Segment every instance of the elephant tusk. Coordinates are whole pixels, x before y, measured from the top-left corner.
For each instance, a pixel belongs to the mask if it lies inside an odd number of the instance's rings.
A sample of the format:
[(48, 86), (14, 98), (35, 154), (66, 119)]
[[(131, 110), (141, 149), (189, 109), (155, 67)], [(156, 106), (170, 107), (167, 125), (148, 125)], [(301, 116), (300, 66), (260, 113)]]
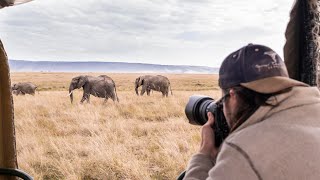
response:
[(72, 91), (67, 95), (69, 96), (74, 92)]

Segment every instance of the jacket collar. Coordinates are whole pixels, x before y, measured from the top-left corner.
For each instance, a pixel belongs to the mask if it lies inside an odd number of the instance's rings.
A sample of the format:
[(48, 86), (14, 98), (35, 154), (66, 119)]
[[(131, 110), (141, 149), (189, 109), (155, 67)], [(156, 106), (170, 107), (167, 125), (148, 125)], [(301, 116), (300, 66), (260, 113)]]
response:
[(309, 104), (320, 103), (320, 95), (319, 91), (317, 87), (305, 87), (297, 86), (292, 88), (288, 91), (274, 96), (271, 96), (267, 101), (268, 104), (272, 104), (269, 106), (262, 106), (257, 109), (255, 113), (250, 116), (246, 121), (231, 133), (232, 134), (246, 128), (247, 127), (260, 122), (266, 119), (276, 113), (281, 111), (295, 107)]

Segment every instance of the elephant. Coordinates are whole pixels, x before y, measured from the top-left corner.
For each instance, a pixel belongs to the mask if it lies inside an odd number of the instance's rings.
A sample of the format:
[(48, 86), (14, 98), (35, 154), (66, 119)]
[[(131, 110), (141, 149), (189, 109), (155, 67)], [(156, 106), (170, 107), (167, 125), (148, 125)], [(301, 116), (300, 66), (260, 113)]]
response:
[(82, 103), (86, 100), (88, 104), (90, 101), (90, 94), (96, 97), (103, 98), (105, 98), (104, 103), (107, 102), (108, 98), (110, 98), (114, 101), (118, 101), (119, 103), (119, 99), (116, 92), (116, 86), (114, 82), (109, 76), (105, 75), (101, 75), (97, 77), (90, 76), (86, 75), (82, 75), (80, 76), (74, 77), (71, 81), (69, 88), (69, 92), (71, 103), (73, 103), (73, 90), (78, 89), (82, 87), (83, 89), (83, 95), (81, 100), (80, 103)]
[(142, 97), (144, 93), (147, 92), (147, 95), (150, 96), (150, 94), (151, 90), (156, 91), (162, 92), (162, 96), (165, 97), (165, 96), (168, 97), (169, 89), (170, 87), (171, 95), (173, 95), (171, 88), (170, 82), (168, 78), (164, 76), (160, 75), (146, 75), (136, 78), (135, 83), (135, 91), (138, 96), (139, 96), (138, 89), (141, 85), (142, 87), (140, 94)]
[(37, 88), (37, 86), (32, 83), (28, 82), (21, 82), (19, 83), (13, 84), (11, 88), (13, 94), (17, 95), (21, 94), (22, 95), (28, 94), (33, 95), (35, 95), (35, 91)]

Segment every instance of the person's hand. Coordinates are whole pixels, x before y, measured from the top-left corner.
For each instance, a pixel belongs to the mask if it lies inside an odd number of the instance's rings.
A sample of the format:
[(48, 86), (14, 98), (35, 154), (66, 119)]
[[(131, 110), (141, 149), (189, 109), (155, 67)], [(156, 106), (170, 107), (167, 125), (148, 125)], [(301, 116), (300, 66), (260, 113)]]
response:
[(202, 127), (201, 134), (202, 138), (201, 145), (199, 152), (199, 153), (204, 154), (210, 156), (214, 160), (218, 152), (218, 150), (215, 146), (215, 138), (213, 126), (214, 126), (214, 117), (212, 113), (208, 111), (207, 116), (208, 116), (208, 120)]

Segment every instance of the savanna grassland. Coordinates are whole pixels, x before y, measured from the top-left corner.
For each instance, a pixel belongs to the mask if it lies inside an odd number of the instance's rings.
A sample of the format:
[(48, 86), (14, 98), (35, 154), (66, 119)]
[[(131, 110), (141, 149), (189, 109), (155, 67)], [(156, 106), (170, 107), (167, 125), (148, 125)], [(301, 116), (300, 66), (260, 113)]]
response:
[[(115, 81), (120, 102), (116, 103), (109, 99), (107, 103), (103, 104), (103, 99), (91, 97), (90, 104), (85, 103), (81, 104), (79, 102), (82, 96), (82, 89), (74, 90), (74, 101), (72, 105), (68, 96), (68, 89), (71, 78), (85, 73), (38, 73), (11, 73), (11, 83), (22, 82), (31, 82), (37, 85), (39, 92), (34, 95), (14, 96), (15, 119), (18, 161), (20, 169), (30, 174), (36, 179), (81, 179), (85, 180), (126, 179), (140, 180), (157, 179), (175, 179), (184, 170), (191, 155), (198, 150), (200, 142), (200, 127), (189, 124), (185, 116), (184, 109), (190, 95), (197, 94), (207, 95), (217, 99), (221, 95), (217, 85), (217, 75), (181, 74), (162, 74), (170, 78), (173, 95), (163, 99), (161, 93), (153, 91), (150, 96), (136, 96), (134, 89), (135, 78), (143, 74), (115, 74), (105, 73), (109, 76)], [(87, 74), (96, 76), (104, 73), (86, 73)]]

